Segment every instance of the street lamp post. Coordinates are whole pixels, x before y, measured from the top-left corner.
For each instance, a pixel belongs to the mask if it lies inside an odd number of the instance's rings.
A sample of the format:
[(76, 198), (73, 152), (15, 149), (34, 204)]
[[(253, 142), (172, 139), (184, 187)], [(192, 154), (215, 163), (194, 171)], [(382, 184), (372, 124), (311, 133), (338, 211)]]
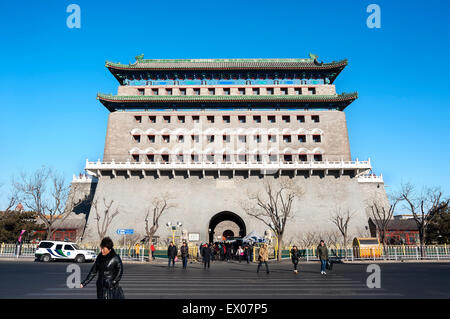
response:
[(174, 224), (173, 225), (170, 221), (168, 222), (167, 222), (166, 226), (169, 227), (172, 232), (172, 241), (175, 245), (175, 233), (177, 229), (178, 228), (182, 226), (182, 223), (178, 221)]

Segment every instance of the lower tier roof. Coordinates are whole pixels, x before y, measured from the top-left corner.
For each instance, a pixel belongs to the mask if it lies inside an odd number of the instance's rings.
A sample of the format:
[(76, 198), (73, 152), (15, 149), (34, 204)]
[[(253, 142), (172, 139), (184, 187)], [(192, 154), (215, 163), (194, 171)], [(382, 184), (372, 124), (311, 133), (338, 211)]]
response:
[(191, 96), (187, 95), (177, 96), (162, 96), (158, 95), (146, 96), (120, 96), (109, 94), (98, 94), (97, 98), (109, 111), (113, 112), (118, 110), (137, 109), (170, 108), (168, 109), (188, 107), (211, 108), (236, 107), (265, 108), (271, 107), (278, 108), (304, 108), (313, 109), (318, 108), (343, 110), (357, 98), (359, 94), (355, 93), (345, 93), (338, 95), (226, 95), (203, 95)]

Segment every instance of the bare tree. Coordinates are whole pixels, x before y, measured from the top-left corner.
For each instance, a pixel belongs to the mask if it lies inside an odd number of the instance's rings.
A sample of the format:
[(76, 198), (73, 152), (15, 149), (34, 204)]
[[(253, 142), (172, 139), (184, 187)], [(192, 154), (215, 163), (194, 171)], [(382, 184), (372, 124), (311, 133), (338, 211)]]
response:
[(343, 245), (345, 253), (345, 257), (347, 257), (348, 232), (348, 228), (350, 221), (354, 215), (349, 209), (344, 210), (340, 208), (336, 208), (334, 214), (330, 219), (333, 224), (335, 224), (338, 229), (339, 233), (342, 235), (343, 241)]
[(304, 233), (302, 238), (301, 242), (305, 249), (313, 246), (318, 243), (320, 239), (317, 232), (311, 231)]
[(367, 225), (364, 229), (360, 228), (359, 227), (355, 234), (355, 237), (362, 237), (360, 238), (370, 237), (370, 230), (369, 232)]
[[(278, 182), (266, 180), (264, 184), (264, 194), (257, 193), (253, 195), (249, 194), (250, 203), (243, 203), (242, 207), (248, 215), (259, 220), (269, 227), (275, 234), (278, 240), (278, 247), (282, 247), (285, 228), (287, 221), (293, 217), (292, 208), (292, 204), (294, 200), (302, 195), (302, 191), (299, 188), (292, 180), (281, 178)], [(278, 249), (277, 256), (278, 262), (281, 258), (281, 249)]]
[(114, 211), (111, 207), (113, 206), (114, 201), (112, 199), (108, 204), (105, 198), (103, 198), (104, 209), (100, 210), (98, 206), (98, 199), (94, 200), (93, 205), (96, 215), (95, 219), (97, 222), (97, 231), (100, 241), (104, 238), (110, 226), (112, 221), (119, 213), (117, 206)]
[(63, 178), (51, 169), (43, 167), (29, 175), (22, 171), (19, 180), (13, 180), (13, 187), (18, 199), (27, 209), (36, 213), (38, 217), (46, 227), (47, 231), (47, 239), (50, 239), (56, 230), (56, 223), (63, 223), (70, 215), (73, 211), (84, 199), (77, 199), (78, 185), (72, 185), (72, 191), (69, 185), (65, 184)]
[(326, 242), (329, 247), (337, 247), (337, 245), (339, 242), (339, 233), (336, 231), (329, 230), (329, 231), (324, 232), (321, 236), (324, 241)]
[(399, 197), (402, 200), (406, 202), (405, 209), (409, 210), (413, 216), (418, 228), (422, 258), (423, 256), (423, 248), (426, 238), (426, 229), (428, 225), (439, 213), (447, 208), (449, 203), (449, 199), (445, 200), (442, 200), (442, 192), (437, 188), (424, 188), (420, 194), (416, 194), (415, 188), (410, 182), (402, 185)]
[[(166, 212), (171, 208), (176, 207), (175, 203), (171, 203), (172, 198), (169, 193), (165, 193), (160, 196), (153, 199), (151, 207), (148, 210), (145, 219), (145, 227), (146, 235), (148, 239), (149, 250), (149, 254), (151, 254), (151, 247), (153, 240), (153, 238), (159, 227), (159, 221), (162, 215)], [(152, 262), (151, 255), (147, 261)]]
[(384, 247), (386, 243), (386, 235), (387, 227), (392, 218), (394, 214), (395, 208), (399, 200), (396, 196), (391, 199), (392, 205), (389, 201), (375, 200), (369, 205), (369, 210), (370, 208), (369, 214), (370, 218), (375, 225), (380, 239)]
[(17, 197), (15, 195), (11, 195), (9, 198), (7, 206), (5, 210), (4, 211), (5, 213), (10, 212), (12, 208), (16, 205), (17, 201)]
[(286, 241), (285, 239), (285, 243), (287, 243), (287, 246), (291, 247), (292, 246), (297, 244), (297, 242), (298, 236), (293, 236), (289, 237)]

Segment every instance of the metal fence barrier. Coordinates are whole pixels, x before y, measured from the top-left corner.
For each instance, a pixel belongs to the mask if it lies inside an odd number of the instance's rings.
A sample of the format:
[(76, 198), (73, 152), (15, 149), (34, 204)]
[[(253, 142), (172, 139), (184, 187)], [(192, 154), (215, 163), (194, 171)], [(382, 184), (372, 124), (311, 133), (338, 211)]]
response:
[[(343, 260), (423, 260), (441, 260), (450, 259), (450, 248), (446, 245), (429, 245), (421, 247), (421, 246), (394, 245), (392, 246), (384, 246), (365, 248), (352, 247), (350, 248), (328, 248), (328, 254), (330, 259)], [(318, 260), (316, 253), (317, 248), (307, 248), (300, 250), (304, 259), (308, 261), (313, 260)]]
[[(423, 247), (412, 245), (395, 245), (393, 246), (383, 246), (367, 248), (349, 247), (351, 248), (328, 247), (328, 254), (330, 259), (351, 261), (358, 260), (443, 260), (450, 259), (450, 247), (446, 245), (428, 245)], [(0, 257), (14, 257), (18, 258), (29, 257), (33, 257), (38, 244), (22, 244), (20, 251), (17, 244), (4, 243), (0, 243)], [(149, 249), (141, 246), (137, 254), (136, 247), (114, 247), (116, 253), (124, 260), (147, 261), (149, 257)], [(313, 261), (318, 260), (316, 253), (317, 247), (299, 248), (300, 255), (300, 259), (306, 261)], [(156, 249), (153, 254), (153, 258), (167, 258), (167, 249)], [(189, 258), (199, 260), (199, 256), (198, 247), (189, 247)], [(287, 247), (281, 250), (281, 259), (289, 259), (290, 255), (291, 247)], [(273, 247), (269, 251), (269, 259), (276, 259), (277, 252)], [(81, 249), (91, 250), (100, 253), (100, 247), (87, 247), (85, 246)], [(257, 261), (259, 248), (255, 247), (253, 251), (254, 255), (253, 261)]]
[(36, 244), (23, 244), (19, 252), (18, 248), (21, 246), (14, 244), (1, 243), (0, 246), (0, 257), (34, 257), (35, 251), (38, 245)]

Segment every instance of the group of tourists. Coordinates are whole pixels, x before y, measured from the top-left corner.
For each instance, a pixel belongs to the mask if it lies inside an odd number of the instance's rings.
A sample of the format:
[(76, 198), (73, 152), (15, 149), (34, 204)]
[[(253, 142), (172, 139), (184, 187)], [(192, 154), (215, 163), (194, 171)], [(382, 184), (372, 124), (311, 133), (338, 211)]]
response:
[[(215, 260), (217, 255), (222, 261), (229, 261), (234, 255), (238, 261), (246, 260), (247, 264), (253, 259), (253, 247), (249, 245), (239, 246), (235, 251), (228, 245), (219, 243), (213, 244), (200, 244), (199, 251), (204, 268), (209, 270), (211, 261)], [(321, 267), (321, 274), (326, 275), (327, 262), (329, 265), (328, 253), (328, 249), (322, 239), (316, 250), (316, 254), (320, 261)], [(258, 260), (257, 272), (258, 274), (263, 263), (265, 264), (266, 273), (270, 273), (268, 264), (269, 256), (269, 251), (268, 246), (265, 242), (259, 249), (257, 260)], [(178, 251), (173, 242), (170, 242), (167, 253), (168, 257), (168, 266), (174, 267), (177, 260)], [(298, 264), (301, 256), (297, 246), (294, 245), (290, 252), (295, 274), (298, 274)], [(189, 250), (186, 242), (184, 241), (180, 250), (182, 261), (183, 269), (187, 269), (187, 263), (189, 256)]]
[[(326, 271), (327, 265), (327, 263), (330, 268), (330, 264), (328, 256), (328, 249), (325, 244), (323, 240), (321, 240), (316, 250), (316, 255), (319, 259), (321, 266), (321, 274), (326, 275)], [(291, 250), (290, 252), (295, 274), (298, 274), (298, 263), (301, 256), (300, 257), (300, 252), (297, 247), (297, 246), (294, 245)]]
[(239, 262), (246, 261), (249, 263), (253, 258), (253, 246), (250, 244), (237, 245), (236, 243), (217, 242), (212, 244), (210, 243), (203, 243), (199, 245), (199, 249), (200, 255), (203, 258), (202, 252), (206, 247), (210, 249), (209, 257), (211, 261), (219, 260), (222, 261), (238, 260)]
[[(244, 260), (249, 264), (253, 256), (253, 247), (249, 245), (245, 245), (244, 247), (240, 246), (236, 249), (233, 249), (231, 245), (219, 243), (211, 244), (204, 243), (199, 246), (199, 255), (200, 255), (205, 269), (210, 268), (211, 261), (217, 260), (228, 261), (232, 259), (237, 259), (240, 263)], [(178, 257), (178, 250), (174, 243), (170, 242), (167, 252), (168, 258), (168, 267), (174, 267)], [(186, 269), (189, 256), (189, 249), (186, 242), (183, 243), (180, 249), (180, 253), (182, 260), (183, 269)]]

